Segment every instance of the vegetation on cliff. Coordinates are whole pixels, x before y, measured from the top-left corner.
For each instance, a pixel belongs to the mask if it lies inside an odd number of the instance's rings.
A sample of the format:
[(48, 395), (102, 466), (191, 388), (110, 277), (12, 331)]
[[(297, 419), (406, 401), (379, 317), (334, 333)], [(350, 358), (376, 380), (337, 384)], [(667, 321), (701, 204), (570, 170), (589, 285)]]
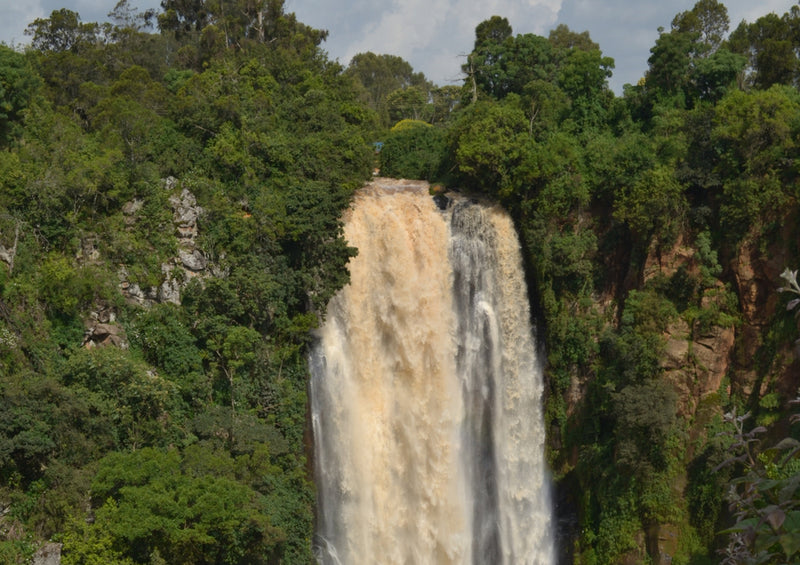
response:
[[(800, 433), (788, 420), (788, 405), (800, 384), (797, 359), (790, 350), (798, 329), (779, 292), (781, 270), (799, 262), (797, 170), (800, 100), (797, 89), (797, 8), (782, 16), (768, 15), (729, 34), (727, 10), (716, 0), (700, 0), (693, 9), (677, 15), (652, 48), (648, 71), (637, 85), (627, 85), (622, 97), (615, 97), (606, 87), (613, 63), (587, 35), (560, 26), (547, 37), (513, 33), (509, 22), (498, 15), (478, 25), (474, 48), (463, 68), (466, 76), (458, 109), (441, 129), (447, 146), (437, 169), (432, 155), (419, 156), (417, 171), (434, 170), (428, 178), (497, 197), (513, 212), (523, 240), (546, 345), (550, 388), (548, 407), (550, 457), (557, 480), (562, 524), (573, 525), (562, 549), (564, 558), (581, 563), (657, 562), (717, 563), (722, 549), (742, 560), (747, 553), (719, 532), (735, 522), (726, 498), (729, 482), (746, 469), (719, 465), (730, 457), (731, 429), (721, 415), (735, 408), (753, 413), (743, 431), (766, 425), (776, 437)], [(744, 540), (762, 563), (797, 557), (793, 537), (764, 545), (757, 534)], [(402, 140), (409, 148), (434, 135), (421, 129)], [(796, 496), (797, 475), (791, 473), (783, 495)], [(791, 519), (772, 528), (762, 520), (757, 531), (794, 527)], [(386, 165), (414, 170), (392, 153)], [(774, 463), (771, 455), (763, 455), (754, 465)]]
[(306, 410), (305, 348), (317, 314), (347, 279), (345, 264), (354, 252), (341, 237), (340, 217), (352, 191), (368, 177), (373, 157), (366, 134), (377, 119), (361, 102), (357, 84), (319, 50), (324, 33), (301, 24), (276, 0), (259, 12), (242, 13), (223, 2), (201, 14), (188, 11), (186, 3), (165, 2), (154, 33), (152, 12), (140, 14), (122, 1), (112, 15), (113, 25), (86, 24), (74, 13), (63, 9), (31, 24), (32, 49), (22, 53), (0, 46), (0, 183), (0, 497), (0, 562), (23, 562), (41, 539), (63, 542), (63, 563), (310, 563), (313, 498), (304, 442)]
[[(546, 37), (514, 32), (500, 15), (479, 24), (462, 87), (437, 87), (396, 55), (359, 54), (347, 68), (330, 61), (320, 47), (326, 32), (309, 28), (284, 11), (282, 1), (161, 2), (161, 11), (139, 12), (121, 0), (107, 24), (87, 23), (65, 8), (30, 24), (31, 47), (23, 53), (0, 45), (0, 562), (23, 563), (43, 539), (63, 543), (63, 563), (311, 563), (313, 492), (306, 458), (306, 349), (311, 331), (332, 294), (347, 281), (346, 261), (356, 252), (341, 237), (340, 215), (377, 161), (384, 174), (423, 178), (499, 199), (513, 214), (520, 233), (547, 352), (549, 454), (558, 487), (564, 556), (580, 563), (660, 562), (665, 553), (676, 563), (716, 563), (727, 545), (728, 556), (758, 555), (761, 563), (796, 557), (797, 464), (750, 445), (751, 460), (721, 467), (738, 438), (755, 430), (766, 446), (800, 433), (786, 415), (800, 381), (792, 345), (799, 335), (789, 296), (777, 293), (783, 269), (800, 265), (798, 183), (800, 11), (765, 16), (730, 32), (726, 9), (717, 0), (701, 0), (658, 36), (644, 78), (617, 97), (606, 86), (614, 64), (588, 36), (560, 25)], [(768, 517), (735, 531), (737, 545), (719, 533), (736, 521), (724, 496), (740, 475), (767, 482), (763, 493), (793, 487), (782, 519), (763, 499), (745, 498), (741, 507)], [(722, 414), (752, 412), (735, 436)]]

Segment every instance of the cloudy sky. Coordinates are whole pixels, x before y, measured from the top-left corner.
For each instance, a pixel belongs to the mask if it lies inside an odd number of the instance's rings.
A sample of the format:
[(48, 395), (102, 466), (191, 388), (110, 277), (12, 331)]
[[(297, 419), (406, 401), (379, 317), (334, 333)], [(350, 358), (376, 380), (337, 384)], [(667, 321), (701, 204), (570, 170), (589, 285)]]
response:
[[(459, 68), (473, 44), (475, 25), (495, 14), (507, 17), (515, 33), (533, 33), (546, 36), (551, 29), (562, 22), (575, 31), (588, 30), (605, 54), (615, 59), (616, 67), (610, 83), (615, 92), (620, 93), (623, 84), (636, 82), (646, 70), (649, 51), (658, 35), (658, 26), (668, 28), (673, 17), (679, 12), (691, 9), (696, 0), (285, 0), (286, 10), (297, 14), (299, 20), (317, 28), (327, 29), (330, 33), (324, 47), (332, 58), (346, 64), (354, 54), (366, 51), (399, 55), (440, 86), (460, 82)], [(55, 9), (68, 8), (79, 13), (83, 21), (102, 21), (118, 0), (0, 0), (0, 41), (10, 44), (24, 43), (29, 39), (22, 34), (28, 23), (39, 17), (46, 17)], [(752, 21), (769, 12), (783, 14), (795, 3), (791, 0), (722, 0), (728, 8), (732, 30), (742, 19)], [(159, 0), (130, 0), (131, 5), (143, 8), (158, 8)]]

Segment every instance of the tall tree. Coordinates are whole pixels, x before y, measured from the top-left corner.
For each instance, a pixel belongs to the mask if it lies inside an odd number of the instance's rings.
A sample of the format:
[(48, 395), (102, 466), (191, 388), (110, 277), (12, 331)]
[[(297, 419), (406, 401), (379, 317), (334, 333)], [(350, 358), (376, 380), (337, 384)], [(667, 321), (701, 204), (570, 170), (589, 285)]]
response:
[(704, 57), (714, 53), (721, 45), (728, 31), (730, 22), (726, 7), (716, 0), (699, 0), (690, 11), (686, 11), (676, 15), (672, 22), (672, 30), (679, 33), (697, 34), (697, 40), (702, 47), (695, 51), (698, 56)]
[(83, 46), (90, 45), (99, 39), (99, 26), (95, 23), (82, 23), (79, 13), (63, 8), (52, 12), (49, 18), (38, 18), (26, 28), (25, 34), (32, 36), (32, 47), (40, 51), (65, 52), (69, 51), (76, 52)]
[(589, 31), (584, 31), (579, 33), (573, 31), (565, 24), (560, 24), (549, 32), (548, 39), (555, 48), (565, 50), (570, 50), (574, 48), (585, 51), (599, 50), (600, 46), (590, 38)]
[(800, 22), (800, 10), (793, 10), (780, 17), (773, 13), (760, 18), (753, 23), (742, 22), (730, 36), (728, 44), (731, 51), (744, 55), (748, 60), (748, 82), (757, 88), (766, 89), (775, 84), (795, 85), (800, 75), (800, 65), (796, 51), (800, 45), (800, 38), (796, 31)]
[[(415, 100), (414, 107), (418, 107), (420, 103), (427, 103), (434, 86), (421, 72), (415, 72), (410, 64), (399, 56), (366, 52), (357, 54), (353, 57), (345, 73), (355, 79), (363, 88), (365, 101), (369, 107), (377, 113), (383, 126), (389, 126), (394, 118), (409, 117), (406, 112), (399, 112), (403, 115), (390, 115), (390, 108), (398, 109), (400, 100)], [(410, 88), (414, 89), (407, 93), (403, 92)], [(394, 99), (389, 101), (390, 95)]]
[(648, 61), (649, 69), (646, 75), (646, 85), (650, 90), (668, 95), (674, 95), (682, 92), (689, 82), (689, 72), (693, 43), (691, 34), (679, 32), (666, 33), (662, 30), (654, 46), (651, 50), (651, 55)]
[(24, 55), (0, 44), (0, 147), (4, 146), (21, 131), (21, 122), (25, 111), (31, 103), (33, 97), (41, 83), (41, 79), (32, 68)]
[(475, 36), (474, 49), (476, 50), (493, 45), (497, 45), (501, 44), (512, 37), (513, 30), (509, 22), (506, 18), (495, 15), (490, 18), (478, 24), (475, 31)]

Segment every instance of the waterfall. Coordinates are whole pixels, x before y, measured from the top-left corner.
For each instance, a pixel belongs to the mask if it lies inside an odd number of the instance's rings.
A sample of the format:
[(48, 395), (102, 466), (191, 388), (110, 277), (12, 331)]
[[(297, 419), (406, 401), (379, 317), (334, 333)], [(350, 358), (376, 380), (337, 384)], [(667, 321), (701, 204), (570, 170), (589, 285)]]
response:
[(549, 565), (554, 563), (544, 451), (541, 368), (530, 324), (530, 314), (516, 233), (508, 216), (500, 210), (455, 197), (440, 211), (423, 185), (383, 179), (359, 191), (345, 219), (345, 236), (360, 252), (350, 263), (351, 282), (332, 299), (311, 355), (311, 395), (318, 505), (315, 551), (321, 564), (366, 564), (430, 565), (448, 564)]

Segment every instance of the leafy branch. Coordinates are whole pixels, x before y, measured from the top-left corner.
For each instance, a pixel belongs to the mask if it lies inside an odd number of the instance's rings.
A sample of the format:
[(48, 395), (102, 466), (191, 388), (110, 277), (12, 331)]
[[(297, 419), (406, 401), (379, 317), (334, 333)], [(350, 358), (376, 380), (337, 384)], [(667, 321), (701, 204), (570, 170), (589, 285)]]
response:
[[(768, 430), (762, 425), (745, 432), (745, 423), (750, 417), (749, 413), (737, 417), (735, 410), (724, 416), (725, 421), (733, 426), (733, 430), (722, 434), (732, 437), (733, 441), (729, 449), (734, 455), (718, 466), (717, 470), (727, 465), (743, 464), (745, 471), (743, 475), (732, 480), (727, 497), (736, 520), (734, 526), (720, 533), (729, 535), (728, 545), (721, 551), (725, 556), (723, 564), (746, 564), (787, 563), (800, 556), (800, 478), (796, 456), (800, 450), (800, 442), (790, 437), (785, 438), (759, 455), (755, 451), (760, 441), (759, 437)], [(800, 419), (800, 413), (791, 417), (792, 424)], [(790, 404), (800, 404), (799, 397)]]
[[(789, 292), (798, 296), (798, 298), (791, 299), (786, 306), (786, 310), (789, 311), (795, 310), (795, 317), (800, 319), (800, 310), (798, 307), (800, 304), (800, 286), (797, 281), (798, 270), (791, 270), (786, 268), (780, 276), (785, 281), (785, 285), (777, 290), (780, 292)], [(800, 337), (794, 342), (797, 351), (800, 355)]]

